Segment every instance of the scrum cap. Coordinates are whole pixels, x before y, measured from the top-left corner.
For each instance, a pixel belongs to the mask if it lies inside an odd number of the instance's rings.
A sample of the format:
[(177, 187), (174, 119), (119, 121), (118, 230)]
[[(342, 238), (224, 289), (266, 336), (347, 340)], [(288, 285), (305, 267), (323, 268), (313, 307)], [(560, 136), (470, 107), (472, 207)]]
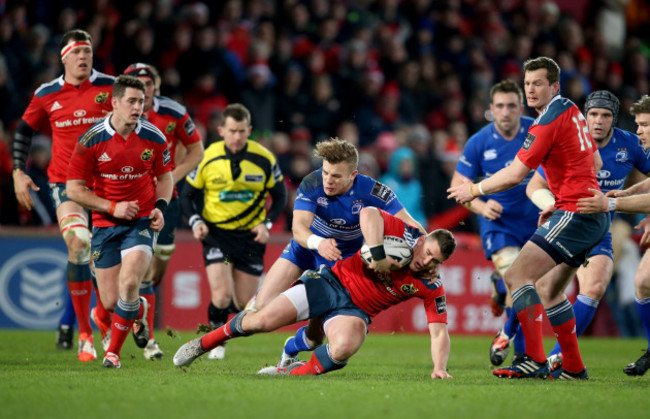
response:
[(587, 96), (584, 108), (585, 113), (588, 113), (589, 110), (593, 108), (600, 108), (607, 109), (611, 111), (613, 115), (614, 123), (616, 122), (618, 115), (619, 111), (620, 103), (617, 97), (612, 93), (606, 90), (599, 90), (593, 92)]

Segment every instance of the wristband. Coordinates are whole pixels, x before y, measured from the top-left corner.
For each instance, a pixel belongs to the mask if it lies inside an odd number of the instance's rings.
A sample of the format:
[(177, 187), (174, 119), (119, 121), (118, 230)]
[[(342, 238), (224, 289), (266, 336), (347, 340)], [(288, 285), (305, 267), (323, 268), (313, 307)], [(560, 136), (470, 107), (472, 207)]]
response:
[(318, 246), (319, 246), (321, 242), (325, 240), (325, 238), (314, 234), (310, 235), (307, 241), (307, 247), (310, 249), (314, 250), (318, 250)]
[(478, 183), (478, 189), (481, 196), (485, 195), (485, 191), (484, 193), (482, 186), (482, 181)]
[(188, 223), (190, 226), (193, 231), (195, 227), (198, 223), (203, 222), (200, 215), (196, 214), (194, 214), (189, 218)]
[(109, 215), (113, 216), (116, 206), (116, 201), (111, 201), (111, 204), (109, 210)]
[(378, 261), (385, 259), (386, 257), (385, 249), (383, 244), (373, 246), (368, 248), (370, 252), (373, 260)]
[(609, 198), (608, 199), (608, 204), (607, 211), (612, 212), (614, 212), (616, 209), (616, 198), (611, 197)]
[(161, 198), (157, 200), (154, 207), (158, 209), (164, 214), (168, 206), (168, 202), (165, 199)]

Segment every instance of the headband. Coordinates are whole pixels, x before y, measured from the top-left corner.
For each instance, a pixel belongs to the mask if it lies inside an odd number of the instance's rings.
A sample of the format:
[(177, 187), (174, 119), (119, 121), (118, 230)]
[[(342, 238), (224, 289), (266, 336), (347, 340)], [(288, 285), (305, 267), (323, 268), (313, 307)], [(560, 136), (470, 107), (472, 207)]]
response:
[(92, 50), (92, 44), (88, 41), (73, 41), (64, 46), (61, 50), (61, 59), (63, 60), (73, 49), (78, 47), (87, 46), (91, 48)]

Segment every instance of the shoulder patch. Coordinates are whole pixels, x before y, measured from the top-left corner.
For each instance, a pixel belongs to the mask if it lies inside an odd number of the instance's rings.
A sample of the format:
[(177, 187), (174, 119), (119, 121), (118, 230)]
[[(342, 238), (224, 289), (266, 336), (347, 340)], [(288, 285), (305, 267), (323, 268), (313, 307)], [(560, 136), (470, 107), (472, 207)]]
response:
[(524, 150), (529, 150), (533, 143), (536, 138), (537, 137), (529, 132), (522, 146)]
[(393, 191), (387, 186), (377, 181), (376, 181), (371, 191), (371, 195), (376, 197), (385, 202), (387, 202), (391, 195)]
[(441, 296), (435, 297), (435, 301), (437, 314), (442, 314), (446, 312), (447, 311), (446, 302), (446, 297), (447, 296), (443, 295)]

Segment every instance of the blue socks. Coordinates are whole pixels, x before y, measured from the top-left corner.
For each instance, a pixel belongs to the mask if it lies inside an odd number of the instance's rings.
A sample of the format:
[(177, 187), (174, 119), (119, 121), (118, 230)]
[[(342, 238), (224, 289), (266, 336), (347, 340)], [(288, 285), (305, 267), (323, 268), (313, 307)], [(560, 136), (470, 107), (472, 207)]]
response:
[(648, 342), (648, 349), (650, 349), (650, 298), (640, 299), (636, 298), (637, 308), (643, 326), (645, 331)]
[(284, 351), (288, 356), (295, 357), (299, 352), (306, 351), (310, 351), (314, 349), (308, 344), (306, 336), (306, 330), (308, 326), (303, 326), (297, 331), (295, 336), (288, 339), (285, 344)]
[(74, 309), (70, 292), (66, 292), (66, 297), (64, 302), (65, 308), (60, 320), (60, 325), (65, 326), (74, 327), (76, 320), (76, 315)]

